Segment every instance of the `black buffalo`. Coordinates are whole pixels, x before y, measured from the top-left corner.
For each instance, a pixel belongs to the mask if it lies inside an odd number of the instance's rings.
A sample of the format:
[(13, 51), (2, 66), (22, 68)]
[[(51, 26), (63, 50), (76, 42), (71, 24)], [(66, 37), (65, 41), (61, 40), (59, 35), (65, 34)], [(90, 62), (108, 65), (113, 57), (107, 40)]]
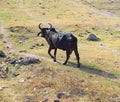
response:
[[(41, 37), (45, 38), (49, 45), (48, 53), (51, 57), (52, 59), (53, 57), (54, 61), (56, 61), (56, 57), (57, 49), (61, 49), (65, 51), (66, 51), (66, 59), (64, 63), (63, 62), (64, 66), (67, 62), (69, 58), (71, 53), (72, 53), (73, 50), (75, 54), (77, 59), (77, 65), (78, 63), (77, 67), (80, 67), (80, 63), (79, 61), (80, 59), (77, 46), (77, 38), (73, 35), (69, 33), (65, 33), (57, 32), (55, 28), (54, 29), (50, 23), (49, 22), (50, 28), (42, 28), (41, 26), (41, 22), (38, 27), (42, 31), (37, 34), (38, 36), (41, 35)], [(54, 50), (54, 56), (52, 56), (51, 51), (53, 48)]]

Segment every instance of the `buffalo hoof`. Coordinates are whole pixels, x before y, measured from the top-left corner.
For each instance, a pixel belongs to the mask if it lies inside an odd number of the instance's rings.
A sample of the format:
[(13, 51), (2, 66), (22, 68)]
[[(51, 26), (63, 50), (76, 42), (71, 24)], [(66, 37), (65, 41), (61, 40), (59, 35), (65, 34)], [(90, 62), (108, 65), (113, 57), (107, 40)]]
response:
[(66, 63), (63, 63), (63, 65), (66, 65)]
[(80, 64), (78, 64), (77, 67), (80, 68)]
[(55, 58), (53, 61), (56, 62)]

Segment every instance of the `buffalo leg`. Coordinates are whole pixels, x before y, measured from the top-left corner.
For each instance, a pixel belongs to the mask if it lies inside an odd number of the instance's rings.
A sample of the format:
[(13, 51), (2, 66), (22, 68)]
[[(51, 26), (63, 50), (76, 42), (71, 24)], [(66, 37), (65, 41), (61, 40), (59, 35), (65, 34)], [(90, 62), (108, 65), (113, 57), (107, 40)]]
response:
[(70, 56), (70, 53), (71, 55), (72, 51), (66, 51), (66, 59), (64, 63), (62, 64), (65, 65), (66, 65)]
[(79, 61), (80, 59), (79, 54), (77, 48), (74, 50), (77, 60), (77, 64), (78, 63), (77, 67), (80, 67), (80, 62)]
[(54, 62), (56, 62), (56, 58), (57, 48), (55, 48), (54, 53)]
[(51, 49), (52, 50), (49, 46), (48, 53), (51, 57), (52, 58), (54, 58), (51, 53)]

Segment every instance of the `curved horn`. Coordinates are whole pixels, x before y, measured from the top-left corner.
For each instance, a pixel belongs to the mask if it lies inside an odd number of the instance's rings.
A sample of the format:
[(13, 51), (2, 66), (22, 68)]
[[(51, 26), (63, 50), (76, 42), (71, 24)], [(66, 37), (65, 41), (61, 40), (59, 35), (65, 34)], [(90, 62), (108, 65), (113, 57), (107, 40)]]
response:
[(42, 23), (41, 23), (38, 25), (39, 29), (42, 29), (41, 26)]
[(40, 32), (36, 35), (38, 36), (42, 33)]
[(49, 29), (53, 28), (52, 27), (52, 24), (51, 23), (47, 23), (51, 26), (50, 27)]

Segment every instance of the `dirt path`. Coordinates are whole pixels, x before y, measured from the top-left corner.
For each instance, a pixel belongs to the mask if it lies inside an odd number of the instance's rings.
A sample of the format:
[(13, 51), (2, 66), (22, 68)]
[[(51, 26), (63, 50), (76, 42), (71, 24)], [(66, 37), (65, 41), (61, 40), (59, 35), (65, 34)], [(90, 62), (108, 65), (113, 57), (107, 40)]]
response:
[(15, 48), (9, 39), (9, 34), (8, 34), (6, 29), (5, 26), (1, 26), (0, 29), (1, 34), (3, 34), (3, 39), (2, 39), (5, 44), (6, 48), (8, 48), (10, 52), (15, 52), (17, 50)]
[(39, 24), (39, 22), (43, 23), (48, 24), (49, 21), (45, 20), (41, 18), (38, 18), (27, 9), (25, 8), (23, 0), (19, 0), (19, 8), (24, 11), (27, 15), (37, 21), (38, 21)]
[(117, 15), (111, 12), (110, 12), (103, 10), (94, 9), (93, 12), (97, 14), (103, 15), (109, 17), (117, 17)]
[(104, 46), (99, 46), (99, 48), (104, 49), (105, 49), (114, 53), (115, 54), (120, 55), (120, 51), (107, 46), (102, 45)]
[[(110, 52), (112, 52), (117, 55), (120, 55), (120, 50), (117, 50), (113, 48), (103, 45), (97, 45), (99, 46), (95, 46), (97, 47), (100, 49), (104, 49)], [(82, 43), (77, 44), (80, 46), (88, 46), (89, 47), (90, 46), (94, 48), (95, 47), (94, 45), (90, 45)]]
[(23, 4), (23, 0), (19, 0), (19, 8), (23, 10), (27, 15), (33, 18), (35, 18), (35, 16), (26, 9), (25, 8)]

